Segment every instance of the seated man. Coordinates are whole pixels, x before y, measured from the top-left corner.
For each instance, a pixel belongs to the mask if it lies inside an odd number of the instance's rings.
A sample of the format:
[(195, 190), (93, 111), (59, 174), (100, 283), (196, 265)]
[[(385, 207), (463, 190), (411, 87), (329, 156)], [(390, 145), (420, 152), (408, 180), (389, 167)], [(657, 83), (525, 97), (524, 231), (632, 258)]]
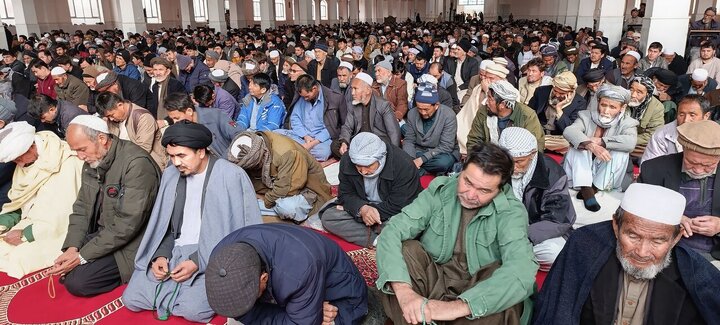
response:
[(220, 242), (212, 254), (206, 270), (206, 281), (208, 301), (213, 310), (220, 315), (236, 319), (243, 324), (360, 324), (367, 311), (367, 287), (363, 277), (348, 256), (335, 242), (310, 229), (284, 224), (264, 224), (244, 227), (232, 233)]
[(452, 171), (453, 166), (460, 158), (456, 139), (457, 127), (456, 116), (451, 108), (439, 103), (438, 91), (435, 86), (429, 83), (424, 83), (419, 85), (415, 94), (416, 108), (409, 111), (407, 119), (405, 138), (403, 142), (403, 150), (413, 158), (415, 167), (420, 170), (421, 175), (426, 173), (443, 174)]
[(95, 106), (98, 115), (108, 120), (108, 128), (110, 133), (122, 140), (127, 140), (139, 146), (143, 149), (148, 152), (160, 169), (164, 169), (167, 162), (167, 155), (165, 149), (161, 144), (161, 132), (155, 119), (150, 112), (143, 108), (110, 92), (103, 92), (98, 95)]
[(61, 100), (56, 100), (44, 94), (37, 94), (30, 99), (27, 110), (28, 114), (34, 119), (41, 121), (44, 125), (44, 130), (50, 130), (62, 139), (65, 139), (67, 129), (70, 123), (76, 116), (89, 114), (88, 113), (72, 103)]
[(249, 93), (242, 100), (240, 110), (236, 120), (242, 128), (247, 129), (261, 131), (272, 131), (281, 127), (286, 113), (284, 104), (280, 98), (276, 94), (271, 91), (271, 81), (269, 76), (264, 73), (258, 73), (250, 78), (248, 89)]
[(160, 320), (171, 315), (180, 316), (192, 321), (206, 323), (215, 315), (205, 299), (205, 271), (213, 248), (228, 234), (247, 225), (262, 223), (253, 187), (245, 171), (224, 159), (219, 159), (207, 150), (213, 139), (212, 133), (204, 126), (188, 121), (182, 121), (167, 128), (162, 138), (162, 145), (166, 147), (172, 163), (164, 172), (161, 181), (160, 192), (138, 251), (133, 276), (123, 295), (123, 302), (127, 308), (134, 311), (149, 310), (157, 311)]
[[(142, 82), (111, 71), (99, 74), (95, 79), (96, 84), (95, 87), (96, 93), (108, 91), (120, 96), (125, 100), (127, 100), (151, 112), (158, 112), (157, 107), (158, 101), (153, 99), (153, 94), (150, 88), (145, 86)], [(165, 92), (171, 89), (168, 83), (168, 88), (162, 91)]]
[(641, 163), (645, 162), (657, 157), (682, 152), (682, 146), (678, 140), (678, 133), (677, 128), (685, 123), (702, 120), (709, 120), (714, 109), (705, 97), (694, 94), (683, 97), (678, 104), (678, 110), (676, 120), (661, 127), (654, 133), (650, 139), (641, 159)]
[(505, 80), (501, 80), (489, 84), (488, 88), (486, 105), (481, 106), (472, 123), (472, 127), (467, 138), (467, 146), (468, 150), (478, 143), (489, 142), (496, 144), (502, 131), (507, 127), (514, 126), (526, 128), (538, 139), (538, 147), (541, 152), (544, 148), (544, 132), (537, 115), (533, 109), (518, 101), (518, 91), (510, 83)]
[(717, 279), (720, 273), (699, 255), (685, 246), (677, 244), (681, 237), (681, 218), (686, 202), (682, 195), (663, 187), (636, 183), (628, 188), (612, 221), (606, 221), (580, 228), (571, 236), (547, 277), (535, 305), (533, 325), (601, 324), (716, 324), (720, 323), (720, 297), (716, 294), (720, 289)]
[(408, 97), (407, 84), (405, 80), (393, 74), (393, 70), (392, 63), (387, 59), (375, 64), (375, 75), (376, 81), (372, 86), (375, 95), (387, 101), (391, 106), (395, 116), (398, 121), (403, 120), (408, 110)]
[(576, 94), (576, 90), (578, 86), (576, 77), (571, 71), (564, 71), (554, 77), (552, 85), (538, 87), (530, 101), (529, 106), (536, 111), (540, 123), (543, 127), (545, 134), (545, 147), (546, 149), (562, 153), (566, 151), (569, 145), (562, 135), (566, 127), (572, 124), (577, 118), (579, 112), (586, 109), (587, 103), (583, 97)]
[(265, 196), (258, 202), (262, 215), (277, 215), (283, 219), (288, 219), (298, 223), (305, 221), (308, 217), (318, 212), (321, 206), (331, 199), (331, 190), (322, 167), (308, 151), (292, 139), (271, 131), (257, 132), (247, 131), (237, 135), (231, 145), (226, 158), (241, 167), (250, 175), (256, 193)]
[(378, 239), (377, 254), (378, 275), (377, 288), (386, 294), (382, 297), (385, 313), (395, 324), (452, 321), (480, 320), (487, 324), (518, 323), (521, 318), (528, 319), (530, 314), (530, 301), (538, 265), (533, 256), (532, 247), (527, 237), (528, 222), (526, 208), (514, 197), (510, 181), (513, 170), (513, 161), (506, 151), (491, 143), (480, 143), (470, 149), (462, 171), (458, 177), (438, 177), (409, 205), (387, 223)]
[(682, 153), (676, 153), (656, 158), (643, 163), (638, 182), (659, 185), (678, 192), (684, 196), (687, 201), (681, 219), (685, 236), (682, 240), (686, 246), (693, 249), (711, 261), (720, 260), (720, 242), (716, 235), (720, 234), (720, 203), (716, 197), (715, 193), (720, 193), (720, 181), (716, 181), (716, 177), (720, 158), (720, 125), (713, 121), (707, 120), (685, 123), (677, 128), (678, 136), (678, 141), (683, 148)]
[(514, 161), (514, 171), (512, 177), (512, 184), (514, 195), (525, 204), (529, 219), (529, 238), (533, 245), (533, 250), (541, 271), (548, 272), (571, 232), (576, 215), (568, 190), (568, 180), (562, 167), (554, 160), (537, 150), (537, 141), (531, 133), (525, 129), (516, 127), (509, 127), (500, 136), (499, 145), (510, 153)]
[(383, 142), (377, 135), (367, 132), (363, 132), (353, 138), (348, 153), (341, 158), (339, 176), (340, 184), (337, 202), (329, 204), (321, 210), (320, 216), (324, 229), (348, 241), (364, 247), (373, 247), (382, 226), (405, 206), (411, 203), (422, 189), (420, 185), (419, 178), (410, 156), (397, 147)]
[(519, 95), (518, 101), (526, 105), (528, 105), (537, 88), (541, 86), (552, 85), (552, 77), (545, 75), (546, 66), (542, 59), (543, 58), (534, 58), (525, 65), (526, 71), (526, 76), (520, 78), (518, 83)]
[(290, 129), (280, 129), (275, 131), (295, 140), (308, 150), (319, 161), (325, 161), (331, 156), (331, 143), (339, 137), (340, 129), (347, 113), (346, 105), (343, 95), (326, 87), (309, 75), (303, 75), (297, 78), (295, 89), (298, 95), (291, 106)]
[(685, 74), (678, 77), (678, 83), (677, 83), (679, 90), (676, 94), (676, 100), (685, 95), (692, 94), (704, 95), (716, 89), (718, 85), (718, 81), (708, 76), (708, 71), (702, 68), (699, 68), (692, 71), (692, 74)]
[(368, 74), (361, 72), (356, 75), (352, 80), (351, 88), (353, 100), (352, 102), (353, 106), (348, 108), (348, 113), (345, 122), (342, 127), (338, 142), (333, 145), (333, 153), (336, 157), (340, 157), (348, 150), (348, 145), (354, 136), (361, 132), (370, 132), (375, 134), (385, 141), (390, 143), (396, 146), (400, 146), (400, 127), (390, 104), (379, 96), (375, 95), (372, 90), (373, 78)]
[(653, 96), (655, 90), (655, 86), (651, 78), (645, 77), (636, 77), (630, 84), (630, 88), (631, 98), (628, 104), (630, 111), (630, 116), (638, 122), (637, 141), (635, 148), (631, 153), (632, 157), (638, 158), (642, 157), (648, 142), (653, 133), (659, 128), (664, 125), (664, 106), (658, 99)]
[(163, 104), (169, 118), (175, 123), (185, 120), (201, 124), (210, 130), (213, 135), (212, 143), (207, 149), (217, 157), (222, 158), (226, 157), (228, 149), (234, 137), (245, 129), (239, 126), (223, 112), (217, 109), (195, 106), (192, 101), (189, 95), (185, 93), (171, 93)]
[(594, 212), (600, 210), (600, 206), (595, 198), (595, 194), (599, 189), (610, 191), (621, 187), (629, 161), (629, 153), (634, 149), (637, 139), (637, 128), (638, 122), (624, 113), (631, 99), (629, 91), (619, 86), (609, 85), (602, 85), (597, 94), (597, 100), (593, 100), (589, 105), (588, 109), (580, 112), (576, 121), (565, 129), (563, 135), (571, 145), (564, 159), (563, 167), (569, 178), (572, 187), (579, 188), (578, 197), (583, 199), (585, 208)]
[(110, 291), (124, 283), (128, 282), (133, 271), (134, 259), (158, 191), (160, 171), (148, 153), (138, 146), (128, 141), (118, 139), (110, 134), (106, 122), (98, 117), (87, 115), (82, 115), (75, 118), (68, 129), (68, 143), (71, 149), (76, 151), (79, 158), (85, 161), (81, 187), (69, 219), (68, 233), (62, 246), (64, 253), (57, 258), (54, 265), (48, 270), (49, 274), (62, 276), (62, 282), (70, 294), (77, 296), (92, 296)]
[(68, 219), (81, 184), (80, 179), (83, 163), (69, 147), (52, 132), (36, 132), (34, 127), (23, 121), (10, 123), (0, 131), (0, 163), (14, 162), (16, 166), (12, 178), (12, 185), (8, 194), (10, 201), (2, 206), (0, 213), (0, 232), (4, 233), (0, 247), (0, 270), (13, 278), (21, 278), (25, 275), (53, 265), (55, 259), (62, 253), (60, 249), (67, 231)]
[(663, 104), (664, 110), (664, 123), (670, 123), (675, 120), (677, 112), (677, 105), (673, 100), (673, 99), (678, 91), (677, 86), (678, 79), (674, 72), (667, 69), (659, 68), (651, 68), (645, 72), (645, 76), (652, 78), (656, 90), (653, 96)]
[(87, 85), (84, 84), (83, 81), (70, 74), (62, 67), (56, 67), (51, 70), (51, 75), (55, 82), (55, 89), (57, 96), (57, 100), (63, 100), (71, 103), (88, 112), (88, 108), (87, 106), (90, 94), (90, 90)]

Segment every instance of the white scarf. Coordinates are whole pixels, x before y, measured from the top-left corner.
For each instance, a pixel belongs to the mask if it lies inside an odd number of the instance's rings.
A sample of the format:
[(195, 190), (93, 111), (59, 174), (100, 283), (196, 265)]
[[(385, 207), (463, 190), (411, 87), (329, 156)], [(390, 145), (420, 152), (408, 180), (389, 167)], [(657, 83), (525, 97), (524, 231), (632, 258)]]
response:
[(491, 143), (496, 144), (498, 144), (499, 134), (498, 121), (498, 117), (496, 116), (492, 116), (488, 115), (486, 119), (486, 124), (489, 132), (489, 136)]
[(533, 176), (536, 168), (539, 153), (536, 153), (531, 162), (527, 170), (524, 175), (520, 178), (512, 177), (512, 184), (514, 195), (522, 202), (525, 189), (529, 183)]

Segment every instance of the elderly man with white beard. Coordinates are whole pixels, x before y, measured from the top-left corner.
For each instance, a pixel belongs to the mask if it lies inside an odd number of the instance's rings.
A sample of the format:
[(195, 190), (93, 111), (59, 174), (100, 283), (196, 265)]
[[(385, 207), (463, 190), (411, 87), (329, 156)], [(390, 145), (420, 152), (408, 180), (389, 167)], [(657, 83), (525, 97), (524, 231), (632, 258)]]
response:
[(543, 286), (536, 301), (533, 324), (539, 325), (594, 324), (720, 324), (720, 297), (717, 293), (720, 288), (720, 273), (700, 255), (684, 245), (676, 245), (682, 236), (681, 218), (687, 201), (681, 194), (660, 186), (645, 184), (632, 184), (627, 190), (620, 206), (612, 220), (586, 226), (575, 231), (558, 257)]
[(653, 96), (656, 88), (653, 80), (647, 77), (635, 77), (630, 84), (631, 99), (628, 104), (630, 111), (630, 116), (639, 122), (637, 129), (637, 142), (635, 148), (631, 153), (631, 157), (641, 158), (648, 143), (654, 132), (665, 124), (664, 119), (664, 106), (658, 99)]
[(599, 190), (613, 190), (621, 187), (629, 159), (629, 154), (634, 148), (637, 141), (637, 121), (625, 114), (626, 109), (631, 98), (629, 91), (621, 87), (612, 85), (604, 85), (598, 91), (596, 101), (591, 101), (587, 110), (578, 113), (578, 117), (572, 125), (566, 128), (563, 134), (571, 145), (565, 157), (563, 167), (570, 180), (572, 186), (580, 190), (578, 197), (583, 199), (585, 208), (594, 212), (599, 211), (601, 207), (595, 198), (595, 193)]

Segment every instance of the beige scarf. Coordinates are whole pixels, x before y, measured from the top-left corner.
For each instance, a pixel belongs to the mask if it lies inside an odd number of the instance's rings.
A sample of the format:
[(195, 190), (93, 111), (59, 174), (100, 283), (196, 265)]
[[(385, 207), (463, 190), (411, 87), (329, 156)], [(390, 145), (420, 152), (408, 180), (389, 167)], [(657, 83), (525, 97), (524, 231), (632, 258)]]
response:
[[(228, 159), (229, 161), (246, 170), (256, 170), (261, 169), (261, 179), (263, 184), (269, 188), (273, 188), (274, 182), (270, 174), (271, 160), (270, 151), (261, 132), (257, 133), (250, 131), (245, 131), (236, 136), (232, 143), (235, 144), (237, 139), (243, 137), (249, 137), (251, 140), (251, 145), (238, 145), (238, 150), (228, 150)], [(237, 155), (233, 153), (237, 151)]]

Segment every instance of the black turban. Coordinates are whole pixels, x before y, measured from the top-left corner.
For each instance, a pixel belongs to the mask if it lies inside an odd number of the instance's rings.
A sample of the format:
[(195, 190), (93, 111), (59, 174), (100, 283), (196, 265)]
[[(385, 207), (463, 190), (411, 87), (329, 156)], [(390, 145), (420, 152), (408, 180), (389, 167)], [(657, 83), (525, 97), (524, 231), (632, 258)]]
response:
[(597, 82), (601, 80), (605, 77), (605, 71), (602, 69), (596, 68), (590, 70), (582, 76), (582, 79), (587, 83), (593, 82)]
[(161, 143), (166, 148), (169, 144), (173, 145), (186, 147), (194, 149), (205, 149), (211, 145), (213, 138), (211, 131), (203, 125), (185, 120), (172, 124), (167, 128), (162, 138)]
[(653, 75), (657, 80), (663, 84), (673, 87), (677, 84), (678, 80), (677, 75), (673, 72), (669, 70), (665, 69), (658, 69)]

